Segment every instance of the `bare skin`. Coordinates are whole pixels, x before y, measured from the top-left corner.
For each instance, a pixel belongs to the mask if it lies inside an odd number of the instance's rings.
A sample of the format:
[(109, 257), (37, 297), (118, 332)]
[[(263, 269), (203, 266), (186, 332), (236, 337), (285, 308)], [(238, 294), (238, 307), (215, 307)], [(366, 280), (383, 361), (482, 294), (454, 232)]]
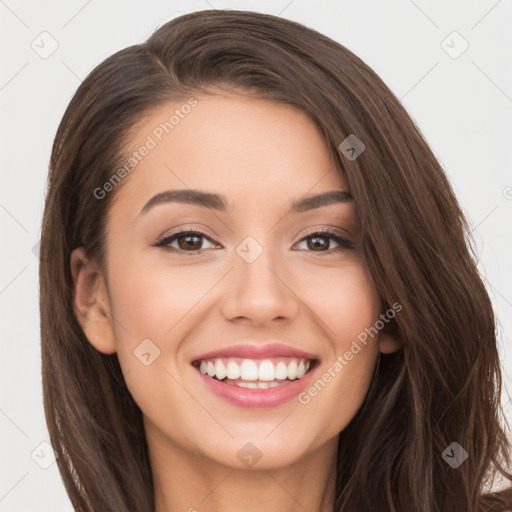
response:
[[(364, 329), (374, 325), (384, 309), (368, 275), (359, 245), (359, 226), (352, 201), (339, 202), (287, 215), (291, 202), (333, 190), (348, 190), (314, 124), (298, 110), (271, 102), (232, 94), (196, 96), (198, 104), (144, 157), (118, 190), (108, 218), (107, 267), (104, 273), (79, 248), (72, 253), (71, 266), (76, 284), (75, 307), (88, 340), (101, 353), (117, 352), (128, 388), (143, 413), (155, 484), (155, 512), (180, 511), (218, 512), (275, 510), (332, 512), (338, 435), (354, 417), (368, 391), (379, 352), (388, 353), (399, 349), (397, 341), (379, 332), (306, 404), (295, 398), (279, 406), (258, 409), (236, 406), (211, 393), (190, 361), (203, 353), (247, 341), (261, 345), (277, 341), (314, 354), (319, 362), (313, 382), (327, 372)], [(158, 204), (140, 214), (147, 201), (159, 192), (194, 189), (224, 195), (229, 206), (224, 212), (198, 205), (171, 202)], [(140, 148), (158, 125), (182, 104), (170, 103), (157, 108), (140, 122), (130, 152)], [(187, 248), (183, 238), (169, 242), (170, 249), (154, 246), (163, 236), (181, 229), (204, 233), (195, 242), (202, 252)], [(250, 264), (235, 249), (250, 235), (263, 250)], [(159, 352), (159, 356), (146, 366), (133, 352), (147, 338)], [(262, 457), (251, 466), (236, 455), (250, 442)], [(318, 229), (326, 229), (350, 242), (351, 248), (341, 245), (329, 235), (308, 237)]]

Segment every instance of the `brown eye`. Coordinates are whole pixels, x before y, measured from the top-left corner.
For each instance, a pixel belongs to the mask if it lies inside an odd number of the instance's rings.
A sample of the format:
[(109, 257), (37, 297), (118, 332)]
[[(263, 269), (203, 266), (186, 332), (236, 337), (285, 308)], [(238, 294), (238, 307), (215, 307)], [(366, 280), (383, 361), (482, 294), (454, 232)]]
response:
[[(326, 253), (337, 252), (346, 249), (351, 249), (355, 247), (350, 241), (333, 232), (327, 231), (321, 231), (309, 235), (301, 240), (298, 245), (306, 243), (306, 247), (298, 247), (301, 249), (305, 249), (310, 252)], [(333, 242), (336, 246), (332, 247)]]
[(176, 238), (177, 242), (178, 240), (178, 245), (180, 249), (186, 250), (190, 249), (191, 250), (200, 250), (202, 245), (202, 237), (195, 235), (181, 235)]
[(329, 249), (330, 242), (330, 238), (326, 236), (311, 236), (306, 239), (308, 248), (314, 251), (321, 250), (325, 250)]
[(175, 233), (165, 237), (154, 246), (156, 246), (176, 252), (197, 252), (207, 248), (203, 247), (204, 241), (208, 241), (214, 248), (215, 244), (209, 237), (202, 233), (197, 231), (183, 231), (181, 232)]

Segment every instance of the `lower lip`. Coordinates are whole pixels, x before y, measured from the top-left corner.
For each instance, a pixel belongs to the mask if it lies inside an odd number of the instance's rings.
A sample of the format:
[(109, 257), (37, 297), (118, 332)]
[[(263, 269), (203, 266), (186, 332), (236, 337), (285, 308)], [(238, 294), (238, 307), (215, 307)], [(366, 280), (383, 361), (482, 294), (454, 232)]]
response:
[(222, 399), (236, 406), (247, 408), (267, 408), (279, 406), (291, 400), (304, 390), (308, 385), (311, 380), (314, 369), (312, 369), (301, 378), (276, 387), (264, 389), (256, 389), (244, 388), (231, 384), (227, 384), (203, 374), (197, 369), (197, 373), (210, 390), (216, 395)]

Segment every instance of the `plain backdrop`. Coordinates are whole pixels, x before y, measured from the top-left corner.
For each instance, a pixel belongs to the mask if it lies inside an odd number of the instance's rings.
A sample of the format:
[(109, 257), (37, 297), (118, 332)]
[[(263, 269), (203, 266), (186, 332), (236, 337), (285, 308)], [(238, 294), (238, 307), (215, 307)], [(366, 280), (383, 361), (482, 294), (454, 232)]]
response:
[[(446, 171), (472, 226), (478, 249), (479, 262), (500, 323), (500, 349), (504, 363), (506, 392), (512, 390), (512, 235), (512, 79), (510, 53), (512, 46), (512, 2), (506, 0), (456, 1), (307, 1), (303, 0), (245, 1), (165, 1), (161, 0), (127, 1), (76, 0), (56, 2), (0, 0), (0, 177), (0, 221), (1, 233), (0, 288), (1, 334), (0, 371), (0, 512), (68, 512), (72, 510), (55, 464), (51, 460), (42, 404), (38, 296), (38, 245), (51, 144), (59, 122), (70, 99), (85, 76), (106, 57), (127, 46), (144, 41), (158, 26), (179, 15), (208, 8), (252, 10), (274, 14), (305, 24), (340, 42), (370, 65), (400, 99), (421, 130)], [(508, 418), (512, 418), (510, 397), (505, 395), (502, 401)]]

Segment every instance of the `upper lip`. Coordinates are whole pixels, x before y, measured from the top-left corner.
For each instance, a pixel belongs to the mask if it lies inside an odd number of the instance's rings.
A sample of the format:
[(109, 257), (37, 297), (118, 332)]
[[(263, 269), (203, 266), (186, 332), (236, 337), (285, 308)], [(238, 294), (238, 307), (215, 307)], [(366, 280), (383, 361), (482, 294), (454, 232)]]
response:
[(250, 343), (243, 343), (210, 351), (194, 358), (193, 362), (201, 360), (210, 359), (218, 357), (237, 357), (251, 359), (262, 359), (276, 357), (293, 357), (311, 360), (318, 359), (315, 355), (295, 348), (286, 344), (278, 343), (271, 343), (263, 345)]

